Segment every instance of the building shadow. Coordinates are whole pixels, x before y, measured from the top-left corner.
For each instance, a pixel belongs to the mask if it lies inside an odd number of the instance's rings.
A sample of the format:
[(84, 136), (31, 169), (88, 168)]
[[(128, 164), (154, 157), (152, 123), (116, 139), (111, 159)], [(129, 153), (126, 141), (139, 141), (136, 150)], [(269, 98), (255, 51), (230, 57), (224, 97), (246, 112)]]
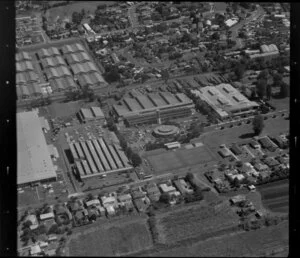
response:
[(244, 139), (251, 138), (255, 136), (255, 133), (245, 133), (247, 134), (243, 134), (239, 136), (240, 139)]

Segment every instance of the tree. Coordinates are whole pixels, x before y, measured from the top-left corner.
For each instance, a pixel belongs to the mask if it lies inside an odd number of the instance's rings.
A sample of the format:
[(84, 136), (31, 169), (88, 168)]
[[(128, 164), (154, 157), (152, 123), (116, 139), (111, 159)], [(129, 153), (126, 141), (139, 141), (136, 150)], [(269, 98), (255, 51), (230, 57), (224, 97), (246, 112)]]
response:
[(280, 86), (280, 95), (282, 98), (286, 98), (287, 97), (289, 93), (288, 86), (285, 82), (282, 82)]
[(162, 193), (162, 195), (160, 197), (159, 202), (168, 204), (170, 202), (171, 198), (169, 194), (167, 193)]
[(262, 97), (266, 96), (267, 82), (265, 79), (261, 79), (257, 81), (256, 88), (257, 93), (260, 98), (264, 98)]
[(220, 34), (217, 32), (216, 32), (212, 34), (211, 39), (214, 40), (219, 40), (220, 38)]
[(270, 100), (272, 95), (272, 90), (271, 85), (267, 85), (266, 92), (267, 99)]
[(263, 116), (259, 115), (258, 115), (254, 117), (252, 124), (255, 135), (259, 135), (262, 131), (264, 127), (264, 121)]
[(238, 64), (235, 69), (234, 72), (237, 77), (238, 80), (242, 79), (243, 76), (245, 71), (245, 67), (242, 65)]
[(232, 182), (233, 187), (237, 187), (236, 188), (240, 187), (240, 183), (238, 179), (236, 178), (234, 178), (234, 180)]
[(78, 12), (73, 12), (72, 15), (72, 22), (78, 24), (79, 25), (80, 24), (82, 19), (82, 15)]
[(32, 224), (33, 223), (29, 220), (25, 221), (23, 224), (23, 228), (30, 228), (30, 227)]
[(204, 196), (203, 195), (202, 189), (200, 187), (196, 187), (194, 194), (194, 195), (197, 201), (198, 200), (203, 200)]
[(188, 172), (185, 178), (187, 181), (191, 182), (194, 178), (194, 174), (190, 172)]
[(56, 233), (58, 229), (58, 225), (57, 224), (53, 224), (48, 231), (48, 234), (56, 234)]
[(142, 160), (140, 156), (136, 153), (133, 152), (131, 158), (132, 163), (134, 167), (135, 167), (139, 166), (142, 162)]

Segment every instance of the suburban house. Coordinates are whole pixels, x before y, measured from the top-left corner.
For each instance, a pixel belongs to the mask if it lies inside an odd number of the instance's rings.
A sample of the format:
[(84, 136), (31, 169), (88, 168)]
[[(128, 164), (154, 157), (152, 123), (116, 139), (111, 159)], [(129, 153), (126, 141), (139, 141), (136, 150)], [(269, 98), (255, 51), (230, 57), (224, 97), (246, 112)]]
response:
[(115, 208), (119, 207), (118, 206), (118, 203), (116, 197), (112, 195), (108, 195), (110, 196), (102, 196), (101, 199), (102, 204), (104, 208), (108, 208), (106, 207), (111, 206)]
[(234, 205), (238, 204), (242, 202), (245, 202), (246, 201), (246, 197), (243, 195), (239, 195), (232, 197), (230, 200), (230, 202)]
[(39, 225), (36, 215), (32, 214), (31, 214), (27, 216), (25, 220), (25, 221), (29, 221), (33, 224), (31, 226), (30, 224), (30, 229), (32, 230), (36, 229)]
[(176, 192), (176, 188), (174, 186), (173, 187), (169, 181), (168, 183), (164, 183), (159, 185), (159, 187), (163, 193), (167, 193), (171, 194), (175, 192)]
[(133, 208), (132, 197), (130, 194), (123, 194), (118, 196), (118, 200), (121, 206), (125, 206), (127, 210), (131, 209)]
[(160, 197), (161, 193), (160, 193), (159, 189), (155, 183), (150, 183), (145, 186), (145, 189), (150, 200), (153, 201), (158, 201)]
[(178, 190), (181, 194), (192, 194), (194, 191), (190, 184), (191, 183), (186, 182), (184, 179), (181, 179), (173, 181), (174, 184)]
[(134, 203), (136, 207), (139, 212), (145, 212), (149, 205), (150, 205), (150, 201), (148, 197), (144, 196), (146, 197), (135, 199), (134, 198)]
[(51, 219), (54, 219), (55, 217), (54, 213), (52, 212), (48, 212), (50, 213), (42, 214), (40, 216), (40, 220), (43, 221)]

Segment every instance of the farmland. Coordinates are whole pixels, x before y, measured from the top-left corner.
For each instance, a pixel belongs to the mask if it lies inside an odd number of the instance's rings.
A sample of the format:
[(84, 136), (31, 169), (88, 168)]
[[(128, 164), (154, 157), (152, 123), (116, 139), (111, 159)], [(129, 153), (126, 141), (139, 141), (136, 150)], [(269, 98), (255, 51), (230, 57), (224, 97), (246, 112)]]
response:
[(272, 183), (265, 185), (259, 186), (258, 189), (260, 191), (262, 198), (263, 205), (267, 208), (274, 212), (281, 212), (285, 213), (288, 212), (289, 206), (289, 184), (288, 180), (285, 180), (273, 183)]
[(183, 240), (188, 239), (193, 237), (202, 236), (210, 237), (213, 233), (217, 231), (221, 231), (226, 229), (233, 228), (238, 225), (238, 216), (231, 210), (227, 201), (221, 203), (215, 206), (208, 205), (206, 201), (203, 201), (200, 205), (187, 208), (177, 211), (167, 213), (163, 214), (157, 216), (156, 225), (159, 233), (158, 242), (171, 244), (169, 243), (179, 242)]
[(76, 239), (72, 240), (69, 246), (70, 256), (109, 256), (130, 254), (131, 253), (136, 252), (150, 248), (152, 244), (151, 237), (148, 231), (146, 224), (140, 221), (140, 222), (129, 223), (122, 225), (116, 225), (108, 227), (104, 227), (92, 232), (88, 232), (87, 234), (81, 235)]
[(288, 230), (288, 222), (284, 222), (272, 227), (262, 228), (254, 231), (234, 233), (230, 235), (226, 235), (203, 241), (197, 243), (192, 245), (177, 247), (170, 250), (164, 250), (149, 254), (148, 252), (145, 256), (172, 257), (210, 257), (231, 256), (235, 257), (244, 256), (264, 256), (277, 253), (284, 254), (288, 254), (288, 237), (289, 239)]
[(153, 167), (155, 171), (159, 173), (170, 170), (175, 169), (191, 166), (198, 164), (210, 162), (214, 160), (214, 158), (206, 148), (205, 145), (201, 147), (195, 148), (187, 150), (186, 149), (169, 152), (165, 151), (158, 154), (152, 155), (150, 154), (147, 158)]

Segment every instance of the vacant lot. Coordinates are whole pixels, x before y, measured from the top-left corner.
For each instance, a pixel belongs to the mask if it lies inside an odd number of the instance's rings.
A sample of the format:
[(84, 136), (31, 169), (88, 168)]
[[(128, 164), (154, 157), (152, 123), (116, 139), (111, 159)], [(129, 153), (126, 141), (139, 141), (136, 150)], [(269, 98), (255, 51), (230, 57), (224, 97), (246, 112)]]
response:
[(277, 99), (273, 98), (269, 101), (271, 105), (274, 105), (275, 106), (277, 111), (282, 110), (289, 110), (290, 108), (290, 98), (288, 97), (286, 98), (279, 98)]
[(47, 18), (51, 21), (54, 21), (58, 17), (62, 19), (67, 18), (72, 19), (72, 13), (75, 12), (81, 12), (82, 9), (84, 9), (86, 13), (90, 12), (88, 13), (94, 14), (94, 12), (97, 8), (97, 6), (105, 4), (110, 5), (116, 2), (114, 1), (105, 1), (101, 2), (97, 1), (76, 1), (76, 3), (71, 4), (64, 6), (55, 7), (48, 10), (46, 14)]
[(213, 234), (213, 232), (235, 227), (238, 223), (239, 217), (232, 210), (229, 206), (228, 201), (223, 202), (215, 206), (207, 205), (206, 201), (202, 201), (201, 205), (189, 207), (176, 211), (163, 214), (157, 216), (157, 223), (156, 223), (159, 234), (159, 241), (162, 243), (172, 243), (184, 240), (190, 238), (202, 235)]
[[(165, 250), (146, 255), (148, 256), (169, 257), (220, 257), (263, 256), (270, 255), (272, 251), (281, 253), (288, 253), (288, 241), (289, 235), (288, 224), (286, 221), (275, 226), (266, 228), (262, 228), (254, 231), (237, 233), (238, 234), (226, 235), (217, 238), (199, 242), (191, 246), (178, 247), (170, 250)], [(280, 251), (280, 249), (286, 249), (285, 252)]]
[(161, 172), (191, 166), (198, 164), (206, 163), (214, 160), (214, 158), (204, 145), (201, 147), (195, 148), (187, 150), (185, 149), (173, 151), (165, 151), (159, 154), (152, 155), (150, 154), (147, 158), (153, 167), (156, 172), (161, 173)]
[(84, 104), (83, 101), (73, 101), (75, 102), (61, 103), (54, 103), (47, 107), (47, 109), (52, 118), (62, 117), (65, 117), (74, 116), (80, 109)]
[(260, 191), (262, 198), (263, 205), (267, 208), (274, 212), (280, 212), (287, 213), (289, 209), (289, 184), (288, 180), (284, 180), (276, 182), (269, 184), (263, 185), (258, 187), (259, 192)]
[(152, 243), (151, 237), (148, 230), (146, 225), (142, 222), (137, 222), (119, 226), (115, 226), (103, 228), (99, 229), (99, 230), (82, 235), (75, 240), (72, 240), (69, 246), (70, 256), (95, 256), (99, 257), (104, 256), (115, 256), (124, 255), (144, 250), (151, 247)]

